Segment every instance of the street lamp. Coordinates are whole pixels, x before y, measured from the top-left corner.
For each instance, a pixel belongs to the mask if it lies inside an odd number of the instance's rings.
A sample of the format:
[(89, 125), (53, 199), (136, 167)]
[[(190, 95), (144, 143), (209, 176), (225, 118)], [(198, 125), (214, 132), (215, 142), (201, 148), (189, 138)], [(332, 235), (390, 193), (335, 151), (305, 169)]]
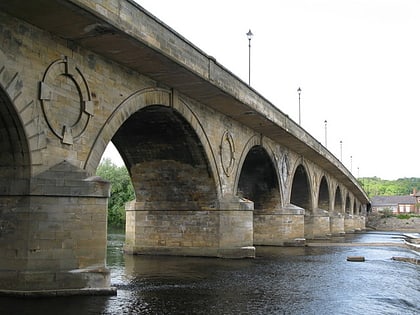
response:
[(325, 146), (327, 149), (327, 120), (324, 121), (325, 127)]
[(248, 39), (249, 45), (248, 44), (249, 48), (249, 84), (250, 86), (251, 70), (251, 40), (253, 36), (253, 34), (249, 28), (248, 34), (247, 32), (246, 34)]
[(350, 156), (350, 171), (352, 174), (352, 156)]
[(342, 161), (342, 140), (340, 140), (340, 161)]
[(297, 90), (298, 94), (299, 106), (299, 125), (301, 125), (301, 91), (302, 91), (300, 87)]

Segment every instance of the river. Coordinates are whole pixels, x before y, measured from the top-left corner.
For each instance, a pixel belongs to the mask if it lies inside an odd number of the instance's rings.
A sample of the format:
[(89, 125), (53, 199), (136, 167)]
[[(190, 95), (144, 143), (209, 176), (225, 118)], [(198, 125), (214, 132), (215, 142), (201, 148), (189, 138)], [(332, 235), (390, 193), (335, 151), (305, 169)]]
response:
[[(350, 234), (333, 240), (332, 246), (321, 246), (325, 243), (307, 247), (258, 247), (256, 259), (233, 260), (210, 258), (123, 255), (122, 249), (124, 234), (109, 234), (108, 263), (112, 276), (112, 285), (118, 288), (117, 296), (97, 297), (73, 297), (30, 299), (0, 297), (0, 314), (79, 314), (293, 314), (420, 314), (420, 265), (391, 260), (392, 256), (414, 257), (419, 259), (419, 254), (399, 245), (404, 242), (400, 233), (382, 232), (368, 232), (370, 233)], [(365, 262), (347, 262), (347, 256), (365, 256)], [(354, 243), (365, 243), (371, 246), (354, 246)], [(384, 247), (377, 243), (393, 243)]]

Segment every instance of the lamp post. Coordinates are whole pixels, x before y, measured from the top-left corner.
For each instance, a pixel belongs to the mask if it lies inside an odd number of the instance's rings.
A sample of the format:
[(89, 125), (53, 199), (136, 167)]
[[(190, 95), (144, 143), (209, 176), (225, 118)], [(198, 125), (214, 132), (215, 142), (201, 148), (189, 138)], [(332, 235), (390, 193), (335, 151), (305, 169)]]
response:
[(340, 161), (342, 161), (342, 140), (340, 140)]
[(249, 80), (249, 84), (250, 86), (251, 71), (251, 40), (253, 36), (253, 34), (249, 28), (248, 34), (247, 32), (246, 34), (248, 39), (249, 45), (248, 44), (249, 48), (249, 78), (248, 82)]
[(302, 91), (300, 87), (297, 90), (298, 94), (298, 98), (299, 110), (299, 125), (301, 125), (301, 91)]
[(325, 147), (327, 147), (327, 120), (324, 121), (325, 127)]
[(350, 156), (350, 171), (352, 174), (352, 156)]

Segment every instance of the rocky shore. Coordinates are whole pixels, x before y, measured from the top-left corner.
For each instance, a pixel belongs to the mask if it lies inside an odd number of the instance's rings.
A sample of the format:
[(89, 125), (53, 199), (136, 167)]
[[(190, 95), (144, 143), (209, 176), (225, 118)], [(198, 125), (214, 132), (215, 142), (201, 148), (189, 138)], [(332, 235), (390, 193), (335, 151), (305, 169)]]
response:
[(393, 231), (416, 232), (420, 232), (420, 217), (412, 217), (408, 219), (400, 219), (396, 217), (386, 217), (382, 215), (376, 214), (371, 214), (367, 217), (366, 226), (369, 229), (387, 231)]

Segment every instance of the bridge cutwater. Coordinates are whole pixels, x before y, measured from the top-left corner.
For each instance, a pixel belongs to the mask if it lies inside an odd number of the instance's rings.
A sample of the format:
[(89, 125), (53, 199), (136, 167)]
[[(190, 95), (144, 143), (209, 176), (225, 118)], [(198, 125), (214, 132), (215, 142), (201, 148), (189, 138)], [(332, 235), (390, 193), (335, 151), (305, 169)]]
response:
[(186, 255), (231, 258), (255, 257), (255, 245), (303, 245), (306, 239), (321, 238), (364, 229), (369, 199), (357, 181), (335, 156), (285, 114), (211, 57), (131, 0), (1, 0), (0, 6), (0, 291), (5, 294), (112, 294), (109, 271), (106, 267), (107, 213), (110, 183), (94, 175), (103, 154), (110, 141), (116, 146), (127, 166), (137, 197), (126, 205), (126, 252), (134, 254)]

